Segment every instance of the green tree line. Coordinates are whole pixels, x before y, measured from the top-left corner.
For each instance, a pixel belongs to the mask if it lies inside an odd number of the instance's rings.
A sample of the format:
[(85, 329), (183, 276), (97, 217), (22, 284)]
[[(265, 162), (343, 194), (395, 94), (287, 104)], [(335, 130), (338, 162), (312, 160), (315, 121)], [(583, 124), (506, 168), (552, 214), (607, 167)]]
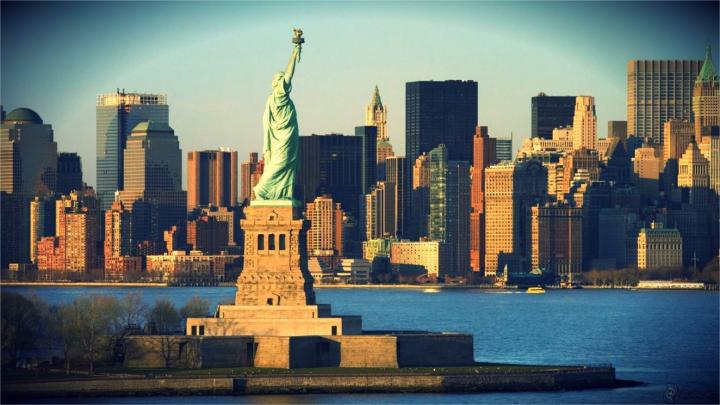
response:
[(62, 359), (66, 373), (82, 368), (92, 374), (97, 364), (113, 364), (116, 345), (126, 335), (147, 333), (164, 335), (183, 334), (184, 319), (191, 317), (204, 317), (209, 315), (210, 308), (209, 301), (194, 295), (179, 309), (168, 299), (160, 298), (152, 305), (146, 305), (139, 293), (129, 293), (121, 297), (96, 295), (82, 296), (69, 303), (51, 305), (36, 296), (27, 297), (17, 293), (2, 291), (0, 295), (1, 330), (1, 362), (4, 369), (15, 368), (20, 360), (34, 349), (51, 349), (62, 352)]

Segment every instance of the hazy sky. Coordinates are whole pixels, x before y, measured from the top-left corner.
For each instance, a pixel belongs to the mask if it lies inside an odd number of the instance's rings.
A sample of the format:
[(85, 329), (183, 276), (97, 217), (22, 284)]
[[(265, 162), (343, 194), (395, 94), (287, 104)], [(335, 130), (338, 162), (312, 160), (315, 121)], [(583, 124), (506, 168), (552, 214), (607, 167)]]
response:
[(30, 107), (53, 126), (59, 150), (81, 153), (85, 182), (95, 185), (95, 95), (124, 87), (128, 91), (167, 93), (171, 122), (184, 152), (226, 146), (238, 150), (241, 158), (261, 148), (261, 116), (274, 72), (284, 69), (291, 52), (291, 28), (302, 27), (307, 41), (293, 83), (293, 98), (299, 113), (300, 134), (339, 132), (352, 134), (354, 126), (363, 124), (365, 108), (377, 83), (384, 103), (388, 106), (388, 129), (395, 151), (404, 154), (404, 93), (406, 81), (459, 79), (479, 82), (479, 124), (489, 126), (491, 135), (506, 138), (514, 130), (516, 143), (530, 135), (530, 98), (541, 91), (551, 95), (595, 95), (599, 135), (605, 137), (608, 120), (626, 120), (626, 65), (629, 59), (703, 59), (705, 42), (712, 41), (714, 60), (718, 63), (718, 2), (696, 3), (553, 2), (549, 3), (317, 2), (223, 2), (13, 3), (1, 2), (1, 98), (6, 112), (18, 107)]

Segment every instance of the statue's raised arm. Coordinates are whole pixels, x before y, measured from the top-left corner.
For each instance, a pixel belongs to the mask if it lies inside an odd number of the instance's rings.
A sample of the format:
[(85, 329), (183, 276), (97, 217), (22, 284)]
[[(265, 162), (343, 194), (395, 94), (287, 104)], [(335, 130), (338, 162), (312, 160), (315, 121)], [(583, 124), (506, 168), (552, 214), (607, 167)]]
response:
[(302, 48), (302, 43), (304, 43), (304, 39), (302, 37), (303, 32), (299, 29), (293, 29), (294, 36), (293, 41), (295, 45), (292, 52), (291, 56), (286, 69), (284, 77), (286, 83), (290, 85), (294, 72), (296, 63), (299, 63)]

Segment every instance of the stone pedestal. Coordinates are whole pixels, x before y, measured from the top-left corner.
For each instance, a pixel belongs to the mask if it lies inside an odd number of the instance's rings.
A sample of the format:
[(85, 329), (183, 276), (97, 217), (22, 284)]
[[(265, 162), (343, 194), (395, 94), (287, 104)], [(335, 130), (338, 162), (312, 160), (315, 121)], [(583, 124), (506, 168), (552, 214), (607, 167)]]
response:
[(332, 316), (330, 305), (316, 305), (312, 278), (307, 268), (306, 241), (307, 222), (302, 219), (300, 209), (292, 206), (290, 202), (255, 202), (245, 209), (245, 219), (240, 222), (245, 236), (244, 251), (244, 267), (238, 279), (235, 305), (219, 305), (214, 318), (188, 318), (186, 326), (186, 334), (209, 336), (302, 336), (315, 335), (322, 336), (362, 334), (361, 318), (357, 316)]
[(245, 219), (240, 222), (244, 233), (244, 263), (243, 270), (237, 282), (236, 305), (282, 306), (287, 305), (311, 305), (315, 303), (313, 287), (313, 279), (307, 268), (306, 247), (306, 239), (307, 223), (300, 216), (299, 209), (290, 205), (278, 206), (253, 205), (245, 209)]

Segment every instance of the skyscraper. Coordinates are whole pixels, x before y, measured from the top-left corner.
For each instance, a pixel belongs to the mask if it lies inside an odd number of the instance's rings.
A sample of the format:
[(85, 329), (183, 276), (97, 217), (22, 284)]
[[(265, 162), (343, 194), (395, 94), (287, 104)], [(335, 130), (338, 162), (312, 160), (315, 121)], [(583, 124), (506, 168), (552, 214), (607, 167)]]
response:
[(386, 158), (386, 179), (387, 183), (393, 184), (395, 188), (395, 200), (394, 213), (396, 234), (400, 238), (405, 237), (406, 233), (406, 216), (405, 209), (407, 205), (405, 200), (409, 197), (405, 188), (406, 184), (406, 177), (405, 172), (406, 166), (405, 157), (401, 156), (391, 156)]
[(123, 205), (121, 201), (114, 201), (110, 209), (105, 211), (105, 219), (104, 256), (107, 268), (108, 261), (112, 262), (114, 258), (133, 255), (132, 226), (132, 218), (131, 214)]
[(258, 165), (258, 152), (250, 152), (248, 160), (241, 163), (241, 171), (240, 200), (238, 200), (242, 203), (246, 200), (250, 200), (252, 195), (252, 191), (255, 185), (252, 180), (253, 175), (255, 172)]
[(600, 179), (604, 181), (613, 182), (617, 185), (626, 185), (631, 182), (632, 174), (632, 161), (625, 148), (625, 144), (620, 137), (607, 138), (611, 141), (605, 156), (605, 167), (601, 170)]
[(643, 145), (642, 147), (635, 149), (633, 164), (635, 176), (635, 182), (641, 195), (650, 201), (654, 200), (658, 197), (660, 172), (661, 168), (661, 161), (656, 154), (656, 149), (648, 145)]
[(440, 82), (430, 81), (406, 82), (406, 157), (408, 162), (414, 162), (421, 153), (430, 151), (442, 143), (446, 145), (449, 160), (463, 160), (468, 162), (472, 161), (472, 141), (478, 114), (477, 82), (473, 81), (448, 80)]
[[(448, 80), (439, 82), (431, 81), (406, 82), (406, 163), (408, 167), (406, 175), (406, 189), (410, 189), (411, 177), (410, 169), (420, 154), (428, 152), (441, 144), (445, 144), (447, 149), (447, 160), (453, 160), (471, 162), (473, 157), (472, 149), (473, 137), (478, 120), (478, 91), (477, 82), (473, 81)], [(411, 212), (414, 201), (408, 200), (406, 212)]]
[(581, 179), (577, 176), (566, 198), (570, 204), (583, 209), (583, 269), (590, 269), (592, 266), (592, 261), (598, 257), (598, 226), (600, 210), (610, 207), (611, 197), (611, 189), (609, 183), (602, 181), (593, 181), (586, 178)]
[[(37, 196), (35, 199), (30, 202), (30, 219), (29, 223), (30, 227), (29, 232), (30, 236), (29, 249), (30, 263), (36, 263), (37, 259), (37, 242), (44, 236), (44, 220), (45, 214), (43, 202)], [(3, 238), (3, 243), (5, 243), (5, 239)]]
[(589, 180), (594, 181), (599, 180), (599, 157), (597, 151), (583, 148), (583, 149), (569, 151), (560, 159), (563, 167), (563, 186), (561, 191), (563, 195), (569, 191), (579, 171), (583, 171), (587, 175)]
[(64, 253), (64, 267), (59, 269), (43, 269), (39, 261), (38, 265), (39, 270), (64, 270), (75, 273), (88, 273), (92, 270), (100, 268), (103, 251), (100, 218), (97, 199), (92, 189), (88, 189), (81, 192), (74, 192), (56, 201), (56, 236), (58, 243), (64, 247), (60, 250)]
[(538, 268), (553, 272), (558, 280), (569, 281), (582, 273), (583, 259), (583, 244), (582, 231), (583, 213), (581, 208), (572, 207), (557, 203), (550, 205), (539, 205), (531, 207), (531, 265), (533, 269)]
[(429, 204), (430, 170), (430, 158), (425, 152), (416, 159), (412, 169), (412, 199), (414, 202), (412, 205), (412, 224), (408, 224), (407, 229), (416, 238), (427, 236), (428, 228)]
[(618, 138), (622, 140), (626, 140), (628, 132), (627, 131), (627, 121), (608, 121), (608, 127), (607, 138)]
[(662, 146), (663, 152), (660, 168), (662, 173), (662, 185), (666, 196), (671, 198), (673, 189), (677, 187), (678, 165), (678, 161), (686, 149), (690, 141), (694, 134), (694, 128), (692, 123), (687, 120), (681, 120), (673, 119), (665, 122), (664, 126), (663, 135), (664, 141)]
[(169, 124), (169, 114), (166, 96), (162, 94), (129, 93), (119, 91), (98, 95), (96, 109), (96, 185), (101, 204), (101, 209), (106, 210), (113, 204), (115, 191), (122, 190), (124, 183), (123, 155), (128, 137), (135, 126), (142, 121), (151, 120), (159, 124)]
[(699, 207), (705, 207), (709, 200), (710, 183), (709, 168), (709, 163), (700, 151), (693, 136), (684, 153), (678, 163), (679, 168), (678, 175), (678, 186), (682, 191), (683, 196), (682, 198), (683, 202)]
[[(56, 197), (52, 193), (43, 197), (35, 197), (30, 201), (29, 214), (29, 231), (30, 239), (29, 243), (30, 261), (36, 264), (37, 256), (37, 244), (41, 238), (55, 235), (55, 213), (56, 209), (55, 204)], [(10, 238), (16, 238), (21, 234), (17, 228), (19, 234), (10, 236)], [(3, 244), (11, 241), (3, 238)], [(5, 221), (10, 217), (3, 217)], [(21, 213), (15, 213), (15, 215), (21, 215)]]
[(370, 103), (366, 106), (365, 125), (377, 127), (377, 146), (376, 150), (377, 168), (377, 180), (381, 181), (385, 181), (385, 161), (389, 156), (393, 156), (393, 150), (389, 141), (389, 137), (387, 131), (387, 106), (382, 104), (378, 88), (376, 85)]
[(596, 149), (597, 131), (597, 126), (594, 101), (594, 97), (590, 96), (577, 96), (576, 101), (573, 123), (573, 149), (577, 150), (583, 148), (592, 149)]
[[(187, 200), (186, 192), (181, 189), (181, 165), (182, 153), (173, 129), (166, 124), (150, 121), (142, 121), (133, 128), (124, 153), (124, 189), (119, 194), (119, 199), (127, 209), (133, 212), (133, 239), (137, 244), (146, 241), (156, 244), (163, 242), (163, 232), (175, 226), (185, 228), (187, 212), (186, 208)], [(179, 238), (184, 242), (184, 237)]]
[(624, 268), (636, 266), (637, 261), (637, 234), (639, 231), (641, 222), (637, 213), (633, 212), (626, 208), (602, 208), (598, 214), (598, 257), (604, 260), (613, 260), (615, 268)]
[(0, 126), (0, 191), (11, 193), (22, 193), (27, 197), (39, 196), (55, 190), (57, 177), (57, 145), (53, 138), (53, 131), (51, 125), (45, 124), (39, 115), (32, 110), (25, 108), (19, 108), (8, 113)]
[(296, 183), (305, 202), (311, 202), (319, 195), (330, 195), (334, 201), (340, 203), (343, 211), (350, 214), (356, 219), (360, 218), (359, 203), (362, 192), (361, 174), (362, 146), (363, 137), (338, 134), (314, 135), (300, 137), (300, 167)]
[(473, 141), (473, 163), (471, 173), (471, 199), (470, 234), (470, 266), (473, 272), (481, 272), (484, 262), (484, 226), (485, 228), (484, 205), (485, 169), (495, 162), (495, 138), (489, 137), (487, 126), (478, 126)]
[(187, 165), (188, 187), (187, 193), (188, 199), (187, 203), (189, 212), (198, 207), (212, 205), (218, 207), (232, 207), (237, 205), (237, 152), (235, 151), (221, 149), (189, 152)]
[(565, 127), (573, 124), (573, 117), (575, 108), (576, 96), (549, 96), (542, 92), (536, 96), (531, 98), (531, 137), (535, 138), (552, 139), (552, 129)]
[(704, 136), (702, 144), (698, 145), (701, 151), (709, 163), (710, 188), (716, 196), (720, 196), (720, 134), (713, 134), (709, 136)]
[(363, 193), (367, 193), (377, 180), (377, 159), (376, 155), (377, 151), (377, 127), (373, 126), (359, 126), (355, 128), (355, 135), (362, 138), (360, 145), (361, 169), (361, 185)]
[(510, 272), (527, 271), (530, 265), (531, 245), (530, 235), (531, 227), (530, 206), (543, 202), (547, 194), (547, 170), (538, 160), (528, 160), (523, 162), (513, 163), (506, 162), (488, 167), (485, 174), (485, 209), (486, 217), (485, 240), (485, 276), (493, 276), (507, 265)]
[(309, 256), (329, 256), (342, 257), (343, 253), (343, 212), (339, 204), (334, 202), (332, 198), (325, 196), (319, 196), (312, 202), (306, 204), (306, 219), (310, 221), (310, 228), (307, 234), (307, 250)]
[(498, 162), (509, 161), (513, 161), (512, 147), (513, 149), (512, 138), (512, 134), (510, 139), (506, 139), (496, 138), (495, 143), (495, 157)]
[(429, 239), (443, 242), (446, 253), (448, 275), (454, 276), (465, 275), (469, 267), (470, 195), (470, 167), (467, 161), (447, 161), (447, 150), (444, 144), (440, 145), (429, 152), (430, 162), (430, 187), (429, 198), (430, 204), (428, 232)]
[(22, 193), (11, 193), (0, 190), (0, 212), (1, 216), (0, 225), (1, 240), (0, 247), (0, 264), (4, 270), (11, 263), (29, 263), (29, 250), (30, 230), (29, 199)]
[(187, 221), (187, 241), (188, 247), (192, 250), (196, 250), (201, 251), (206, 254), (218, 254), (229, 245), (228, 232), (229, 223), (225, 221), (219, 221), (216, 217), (202, 215), (198, 217)]
[(664, 137), (663, 148), (663, 154), (662, 158), (664, 167), (670, 159), (679, 159), (685, 151), (693, 136), (693, 124), (688, 120), (681, 120), (673, 119), (665, 122), (663, 128)]
[(714, 126), (720, 126), (720, 83), (718, 80), (717, 72), (713, 63), (710, 45), (709, 42), (706, 47), (705, 59), (701, 69), (695, 81), (692, 97), (692, 113), (695, 126), (695, 137), (701, 144), (705, 133), (710, 131), (703, 128)]
[(68, 194), (73, 191), (80, 191), (83, 187), (83, 178), (81, 160), (77, 153), (59, 153), (57, 157), (57, 184), (56, 191), (61, 194)]
[(395, 216), (395, 205), (396, 201), (395, 194), (396, 187), (393, 183), (383, 182), (377, 182), (376, 186), (368, 193), (364, 197), (363, 207), (364, 209), (364, 219), (363, 223), (365, 232), (365, 239), (369, 240), (397, 235)]
[(227, 246), (242, 246), (243, 238), (243, 234), (240, 228), (240, 222), (242, 210), (241, 207), (225, 207), (209, 206), (194, 211), (192, 216), (204, 217), (208, 217), (213, 219), (218, 222), (223, 222), (227, 223)]
[(378, 142), (383, 141), (388, 141), (389, 139), (386, 128), (387, 124), (387, 106), (383, 105), (380, 96), (378, 87), (375, 86), (372, 98), (366, 108), (365, 121), (365, 126), (373, 126), (377, 127), (377, 138)]
[(642, 138), (651, 138), (657, 146), (663, 143), (662, 133), (664, 123), (670, 119), (691, 119), (692, 98), (694, 83), (702, 64), (701, 60), (630, 60), (627, 66), (627, 130), (628, 136), (636, 136)]

